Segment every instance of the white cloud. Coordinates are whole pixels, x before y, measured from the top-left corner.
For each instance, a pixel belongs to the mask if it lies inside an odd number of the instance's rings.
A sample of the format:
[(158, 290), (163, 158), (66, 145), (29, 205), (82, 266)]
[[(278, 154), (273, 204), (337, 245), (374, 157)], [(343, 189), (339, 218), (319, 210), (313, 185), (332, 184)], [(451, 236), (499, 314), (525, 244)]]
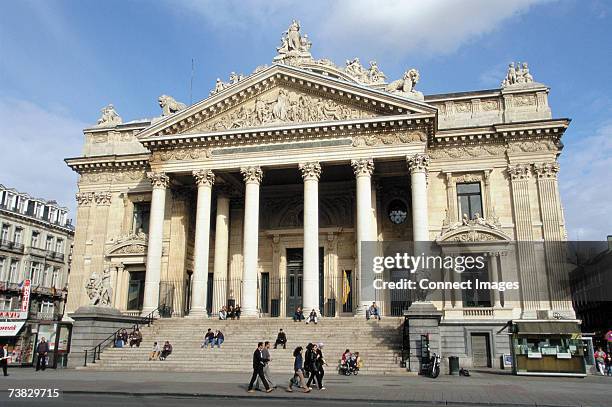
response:
[(167, 3), (170, 7), (204, 16), (208, 23), (216, 27), (225, 27), (229, 32), (234, 29), (253, 30), (257, 27), (282, 26), (279, 35), (292, 18), (302, 20), (303, 31), (314, 40), (313, 50), (327, 56), (340, 54), (344, 56), (361, 53), (405, 55), (409, 52), (422, 52), (430, 54), (445, 54), (453, 51), (465, 43), (494, 30), (504, 21), (528, 11), (531, 6), (552, 0), (524, 0), (502, 1), (480, 0), (341, 0), (329, 2), (290, 2), (285, 0), (274, 2), (255, 0), (246, 2), (235, 0), (221, 2), (189, 0), (188, 1)]
[(612, 218), (609, 213), (612, 202), (612, 191), (610, 179), (610, 168), (612, 168), (612, 122), (603, 124), (592, 136), (581, 137), (567, 146), (561, 160), (560, 185), (562, 201), (565, 209), (565, 214), (570, 240), (603, 240), (608, 235), (612, 234)]
[(68, 206), (74, 219), (74, 199), (77, 177), (64, 163), (63, 158), (80, 155), (83, 142), (82, 131), (86, 124), (72, 118), (62, 112), (48, 110), (28, 101), (3, 98), (0, 102), (0, 144), (2, 148), (0, 152), (0, 183), (31, 195), (49, 200), (56, 200), (61, 205)]

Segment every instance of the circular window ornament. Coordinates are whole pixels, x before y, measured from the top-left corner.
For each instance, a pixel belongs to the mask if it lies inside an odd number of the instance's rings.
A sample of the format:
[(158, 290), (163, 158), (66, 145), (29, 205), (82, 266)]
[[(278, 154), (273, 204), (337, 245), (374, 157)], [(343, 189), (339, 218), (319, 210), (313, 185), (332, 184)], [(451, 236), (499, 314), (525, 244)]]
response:
[(406, 205), (401, 200), (395, 200), (390, 203), (388, 211), (388, 215), (389, 219), (392, 223), (397, 225), (405, 223), (408, 213)]

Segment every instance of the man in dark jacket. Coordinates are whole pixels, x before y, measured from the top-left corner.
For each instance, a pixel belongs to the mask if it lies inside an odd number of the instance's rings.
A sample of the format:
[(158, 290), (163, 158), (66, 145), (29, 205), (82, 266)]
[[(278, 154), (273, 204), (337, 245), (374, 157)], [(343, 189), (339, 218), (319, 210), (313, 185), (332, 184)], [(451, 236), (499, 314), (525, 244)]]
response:
[(41, 340), (37, 346), (36, 350), (37, 354), (36, 371), (43, 370), (43, 372), (46, 368), (46, 361), (49, 350), (49, 346), (47, 341), (45, 337), (42, 337)]
[(263, 348), (263, 342), (259, 342), (257, 348), (254, 352), (253, 357), (253, 372), (248, 388), (249, 393), (254, 393), (253, 386), (255, 381), (258, 375), (265, 388), (268, 393), (272, 391), (266, 379), (265, 380), (263, 369), (265, 365), (264, 359), (262, 354)]
[(286, 335), (283, 331), (283, 329), (280, 329), (276, 340), (274, 345), (274, 349), (277, 349), (277, 347), (279, 344), (283, 346), (283, 349), (286, 349), (286, 345), (287, 341)]
[(6, 345), (1, 346), (0, 349), (0, 365), (2, 368), (4, 377), (5, 376), (9, 376), (7, 372), (8, 361), (9, 355), (8, 349), (8, 345), (4, 344)]

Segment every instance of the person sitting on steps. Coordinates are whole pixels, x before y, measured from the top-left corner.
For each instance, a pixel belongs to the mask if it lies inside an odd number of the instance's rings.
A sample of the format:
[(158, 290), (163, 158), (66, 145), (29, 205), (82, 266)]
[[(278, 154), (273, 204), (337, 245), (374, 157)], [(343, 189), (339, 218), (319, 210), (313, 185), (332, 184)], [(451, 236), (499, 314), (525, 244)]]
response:
[(207, 332), (205, 335), (201, 348), (207, 348), (210, 343), (212, 349), (214, 347), (214, 343), (215, 335), (213, 331), (209, 328), (208, 328)]
[(160, 355), (159, 360), (166, 360), (166, 359), (172, 352), (172, 345), (168, 342), (170, 341), (165, 341), (165, 343), (162, 350)]
[(138, 328), (136, 326), (130, 335), (129, 346), (132, 347), (134, 346), (139, 347), (142, 341), (142, 335)]
[(373, 302), (368, 311), (366, 314), (366, 319), (368, 320), (371, 318), (381, 320), (380, 312), (376, 302)]
[(235, 318), (235, 310), (233, 305), (230, 305), (228, 312), (228, 317), (232, 320), (236, 319)]
[(318, 318), (317, 313), (315, 309), (312, 309), (306, 322), (307, 325), (310, 322), (314, 322), (314, 324), (317, 324), (318, 322)]
[(293, 316), (293, 320), (294, 322), (298, 322), (303, 320), (305, 319), (304, 316), (302, 309), (300, 306), (298, 306)]
[(235, 309), (236, 320), (237, 318), (239, 321), (241, 314), (241, 309), (240, 305), (237, 305)]
[(217, 330), (214, 335), (214, 341), (211, 347), (214, 348), (214, 344), (215, 346), (216, 344), (219, 349), (224, 341), (224, 337), (223, 333), (219, 330)]
[(281, 327), (278, 334), (274, 345), (274, 349), (276, 349), (279, 344), (283, 346), (283, 349), (286, 349), (286, 345), (287, 341), (286, 334), (284, 333), (282, 328)]

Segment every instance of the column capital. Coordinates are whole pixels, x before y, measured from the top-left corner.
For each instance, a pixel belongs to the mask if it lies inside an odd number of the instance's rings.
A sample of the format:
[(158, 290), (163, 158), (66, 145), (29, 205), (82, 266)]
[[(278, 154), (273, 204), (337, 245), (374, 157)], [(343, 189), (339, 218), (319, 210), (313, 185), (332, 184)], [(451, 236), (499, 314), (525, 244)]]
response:
[(428, 169), (430, 163), (430, 159), (429, 155), (422, 153), (418, 153), (414, 155), (406, 157), (408, 168), (411, 173), (424, 172), (426, 173)]
[(553, 162), (539, 163), (534, 164), (534, 171), (538, 179), (556, 179), (560, 168), (558, 163), (554, 160)]
[(194, 170), (192, 173), (196, 181), (196, 184), (198, 187), (203, 186), (213, 187), (215, 180), (215, 175), (212, 170), (208, 169), (202, 169), (198, 170)]
[(307, 162), (305, 163), (299, 163), (298, 167), (301, 171), (302, 175), (304, 181), (309, 180), (314, 180), (318, 181), (320, 177), (321, 173), (321, 166), (319, 162)]
[(263, 177), (263, 173), (260, 166), (250, 166), (248, 167), (241, 167), (240, 171), (244, 178), (245, 183), (253, 183), (260, 184)]
[(359, 160), (351, 160), (351, 165), (356, 177), (366, 176), (370, 177), (374, 170), (374, 164), (373, 159), (361, 159)]
[(507, 168), (508, 173), (512, 181), (526, 180), (531, 177), (530, 164), (513, 164), (515, 165), (510, 164)]
[(169, 178), (165, 173), (161, 172), (147, 172), (146, 176), (149, 179), (153, 186), (153, 188), (159, 188), (164, 189), (168, 188), (169, 184)]

